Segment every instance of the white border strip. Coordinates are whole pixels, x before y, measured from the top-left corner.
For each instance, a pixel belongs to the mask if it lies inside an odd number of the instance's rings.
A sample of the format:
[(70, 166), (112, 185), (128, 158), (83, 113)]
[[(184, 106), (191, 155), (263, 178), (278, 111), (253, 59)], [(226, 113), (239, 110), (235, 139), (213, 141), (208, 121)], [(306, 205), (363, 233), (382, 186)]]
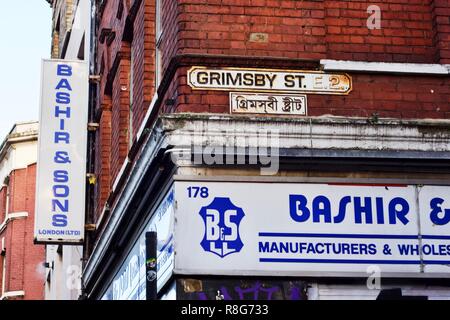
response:
[(17, 297), (24, 297), (25, 295), (25, 291), (11, 291), (9, 292), (4, 292), (4, 293), (0, 298), (0, 300), (7, 300), (8, 298)]
[(117, 187), (119, 182), (123, 175), (127, 166), (130, 162), (129, 158), (127, 156), (122, 164), (121, 168), (117, 175), (115, 180), (114, 181), (111, 192), (112, 194), (116, 189)]
[(28, 212), (14, 212), (12, 213), (7, 213), (4, 222), (0, 224), (0, 233), (2, 233), (10, 221), (21, 218), (27, 218), (28, 216)]
[(320, 62), (323, 67), (324, 71), (346, 71), (365, 72), (388, 73), (424, 74), (435, 75), (450, 75), (450, 65), (434, 64), (399, 63), (372, 62), (358, 61), (330, 60), (324, 59), (320, 61)]
[(158, 95), (159, 94), (155, 93), (150, 104), (145, 116), (137, 133), (136, 137), (136, 141), (139, 141), (142, 136), (144, 132), (145, 127), (152, 111), (158, 99)]
[(10, 212), (12, 213), (8, 213), (8, 217), (12, 220), (19, 218), (24, 218), (29, 216), (28, 212)]

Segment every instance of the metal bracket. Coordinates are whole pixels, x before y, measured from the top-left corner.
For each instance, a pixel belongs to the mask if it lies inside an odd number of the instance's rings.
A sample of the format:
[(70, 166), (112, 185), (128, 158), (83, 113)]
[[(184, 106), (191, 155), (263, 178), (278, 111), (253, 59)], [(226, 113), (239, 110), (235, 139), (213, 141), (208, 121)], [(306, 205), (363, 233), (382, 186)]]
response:
[(89, 131), (95, 132), (99, 127), (100, 126), (99, 123), (95, 123), (91, 122), (90, 124), (89, 122), (87, 126), (88, 130)]
[(85, 230), (88, 232), (92, 232), (96, 230), (96, 224), (85, 224)]
[(92, 84), (92, 82), (95, 83), (99, 83), (101, 80), (101, 75), (89, 75), (89, 80)]
[(97, 178), (95, 174), (93, 173), (87, 173), (86, 176), (88, 179), (89, 184), (94, 185), (95, 185)]

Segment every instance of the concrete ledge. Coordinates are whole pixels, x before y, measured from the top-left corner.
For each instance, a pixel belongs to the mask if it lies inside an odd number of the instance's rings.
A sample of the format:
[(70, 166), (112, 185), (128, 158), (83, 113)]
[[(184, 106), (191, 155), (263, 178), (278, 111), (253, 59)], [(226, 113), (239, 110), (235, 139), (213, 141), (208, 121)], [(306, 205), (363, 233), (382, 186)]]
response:
[(278, 139), (277, 144), (280, 150), (302, 150), (310, 156), (315, 156), (310, 150), (320, 150), (320, 156), (334, 156), (345, 153), (352, 157), (367, 156), (368, 152), (374, 157), (378, 155), (385, 157), (398, 157), (439, 158), (450, 155), (450, 120), (405, 120), (380, 118), (374, 123), (365, 118), (348, 118), (328, 116), (320, 117), (290, 118), (261, 117), (257, 118), (200, 114), (172, 114), (161, 116), (161, 126), (168, 144), (177, 148), (182, 148), (193, 144), (207, 146), (226, 146), (230, 145), (238, 147), (262, 147), (263, 140), (255, 138), (267, 132), (272, 134)]

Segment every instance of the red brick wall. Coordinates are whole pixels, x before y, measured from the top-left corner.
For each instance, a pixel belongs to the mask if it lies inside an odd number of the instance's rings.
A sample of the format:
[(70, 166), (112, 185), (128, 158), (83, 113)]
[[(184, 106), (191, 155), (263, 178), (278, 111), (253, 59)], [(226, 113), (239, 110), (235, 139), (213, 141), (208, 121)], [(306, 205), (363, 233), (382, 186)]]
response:
[[(242, 60), (254, 59), (252, 66), (271, 68), (288, 68), (281, 62), (274, 66), (265, 58), (299, 59), (298, 67), (290, 61), (288, 69), (300, 69), (300, 59), (306, 59), (318, 66), (320, 59), (422, 63), (450, 63), (449, 41), (450, 29), (449, 0), (387, 0), (378, 2), (354, 0), (341, 1), (331, 0), (302, 1), (296, 0), (162, 0), (162, 23), (163, 35), (161, 43), (163, 73), (167, 78), (176, 56), (192, 54), (243, 56)], [(107, 40), (99, 43), (98, 66), (102, 71), (99, 106), (111, 101), (111, 128), (108, 116), (100, 115), (102, 142), (97, 144), (99, 178), (96, 194), (98, 202), (96, 211), (100, 211), (129, 149), (128, 132), (130, 84), (133, 92), (133, 138), (140, 127), (155, 90), (155, 0), (127, 0), (122, 18), (117, 18), (117, 10), (120, 0), (108, 0), (100, 16), (99, 34), (108, 27), (116, 34), (109, 45)], [(348, 96), (308, 95), (308, 116), (328, 115), (368, 117), (425, 118), (450, 118), (449, 77), (352, 74), (354, 89)], [(163, 110), (167, 112), (196, 112), (229, 113), (228, 93), (217, 91), (192, 91), (186, 82), (187, 65), (178, 68), (159, 90), (162, 95)], [(381, 30), (367, 28), (368, 6), (375, 4), (381, 8)], [(127, 42), (122, 40), (128, 17), (133, 23), (132, 51), (134, 64), (130, 66), (131, 56)], [(174, 99), (175, 105), (165, 105), (166, 99)], [(133, 73), (133, 84), (129, 83), (131, 69)], [(197, 60), (198, 66), (204, 60)]]
[(114, 77), (112, 99), (112, 129), (113, 127), (111, 138), (112, 145), (111, 166), (112, 184), (117, 175), (124, 160), (128, 154), (129, 142), (129, 117), (130, 113), (129, 80), (130, 63), (129, 56), (125, 56), (120, 60), (116, 76)]
[(24, 194), (26, 184), (27, 172), (26, 170), (16, 170), (10, 173), (10, 177), (9, 190), (10, 193), (9, 212), (25, 211), (26, 205), (26, 198), (22, 196)]
[[(179, 1), (178, 24), (179, 28), (178, 53), (200, 53), (255, 56), (270, 56), (319, 59), (325, 57), (325, 49), (324, 1), (262, 0), (191, 1), (190, 1)], [(264, 33), (268, 35), (267, 41), (250, 41), (252, 33)]]
[(434, 40), (436, 45), (438, 49), (437, 54), (437, 59), (439, 59), (439, 62), (445, 64), (450, 64), (450, 0), (432, 0), (433, 8), (433, 21), (435, 25), (435, 36)]
[(134, 64), (132, 67), (134, 72), (133, 79), (133, 103), (132, 107), (133, 113), (133, 137), (135, 138), (141, 124), (144, 118), (154, 94), (155, 90), (154, 82), (155, 78), (155, 2), (153, 1), (144, 1), (139, 8), (134, 23), (132, 50)]
[(95, 207), (94, 212), (97, 219), (102, 211), (106, 201), (109, 195), (111, 183), (110, 175), (111, 157), (111, 108), (110, 103), (112, 102), (108, 100), (109, 104), (104, 105), (99, 124), (99, 128), (96, 133), (96, 144), (95, 149), (98, 151), (95, 159), (96, 161), (95, 165), (97, 180), (95, 187), (95, 192), (97, 201), (94, 205)]
[[(426, 63), (448, 63), (450, 43), (450, 0), (426, 0), (390, 0), (377, 3), (370, 1), (314, 1), (248, 0), (202, 1), (185, 0), (179, 1), (177, 23), (173, 23), (173, 8), (166, 12), (165, 29), (178, 34), (176, 53), (191, 53), (275, 57), (282, 57), (306, 59), (334, 59), (367, 61)], [(370, 116), (375, 113), (383, 117), (412, 118), (449, 118), (448, 78), (376, 75), (361, 75), (353, 74), (354, 91), (348, 96), (309, 95), (309, 115), (314, 116), (327, 114), (347, 116)], [(188, 68), (178, 70), (164, 98), (176, 98), (176, 107), (171, 109), (180, 112), (229, 112), (228, 93), (213, 91), (192, 91), (186, 84), (185, 74)], [(371, 13), (367, 12), (368, 5), (377, 4), (381, 10), (381, 29), (368, 29), (367, 20)], [(267, 39), (261, 42), (249, 41), (254, 32), (267, 34)], [(174, 50), (165, 50), (164, 60), (166, 65), (175, 54)]]
[(29, 214), (28, 218), (24, 221), (26, 222), (25, 229), (25, 253), (23, 262), (24, 264), (24, 286), (26, 294), (25, 299), (44, 299), (44, 275), (40, 272), (42, 264), (45, 262), (45, 247), (41, 245), (33, 245), (35, 208), (35, 194), (36, 168), (36, 164), (32, 164), (27, 169), (26, 191), (21, 196), (26, 198), (26, 209)]
[(429, 1), (419, 0), (402, 1), (396, 0), (389, 0), (376, 3), (381, 9), (381, 29), (370, 30), (367, 26), (367, 19), (369, 15), (366, 10), (370, 2), (366, 1), (326, 1), (326, 14), (325, 23), (327, 27), (327, 34), (326, 41), (328, 45), (327, 57), (333, 59), (378, 61), (389, 62), (436, 63), (436, 49), (433, 42), (433, 31), (432, 9)]
[[(432, 18), (434, 13), (442, 33), (448, 32), (448, 1), (410, 0), (412, 1), (390, 0), (376, 2), (368, 1), (334, 1), (252, 0), (205, 1), (183, 0), (179, 2), (176, 28), (170, 19), (166, 20), (168, 30), (178, 31), (178, 53), (201, 53), (258, 56), (270, 56), (312, 59), (328, 58), (333, 59), (432, 63), (438, 62), (433, 37), (436, 27)], [(369, 30), (366, 24), (370, 15), (366, 9), (374, 3), (381, 8), (381, 29)], [(252, 41), (252, 33), (267, 33), (267, 41)], [(166, 15), (170, 17), (175, 10), (166, 10)], [(446, 34), (439, 36), (445, 40)]]
[[(7, 280), (6, 291), (15, 291), (24, 290), (24, 266), (25, 244), (25, 218), (12, 221), (8, 228), (9, 237), (8, 238), (9, 246), (7, 246), (7, 267), (6, 276)], [(26, 170), (16, 170), (10, 173), (10, 180), (9, 184), (10, 188), (10, 203), (9, 212), (25, 211), (26, 203), (26, 198), (21, 196), (26, 193)]]
[(8, 187), (4, 186), (0, 189), (0, 224), (2, 220), (3, 222), (5, 218), (6, 208), (6, 204), (7, 188)]
[(35, 184), (36, 174), (36, 165), (34, 164), (27, 168), (13, 171), (10, 176), (10, 190), (11, 188), (10, 200), (11, 206), (9, 212), (16, 212), (23, 211), (28, 213), (28, 217), (16, 219), (9, 222), (5, 230), (0, 236), (6, 238), (6, 291), (25, 291), (25, 295), (24, 299), (44, 299), (44, 285), (45, 277), (42, 271), (42, 265), (45, 260), (45, 247), (41, 245), (33, 245), (34, 229)]
[[(132, 120), (132, 139), (134, 140), (147, 111), (154, 94), (155, 50), (155, 0), (133, 0), (129, 1), (118, 0), (109, 0), (99, 14), (100, 24), (98, 28), (98, 34), (109, 28), (114, 34), (114, 38), (108, 42), (108, 35), (102, 40), (98, 39), (97, 67), (101, 72), (100, 95), (97, 108), (98, 120), (101, 129), (97, 135), (97, 144), (96, 171), (98, 178), (95, 190), (95, 196), (97, 200), (95, 212), (98, 217), (102, 209), (130, 147), (130, 120)], [(117, 13), (120, 1), (124, 3), (123, 14), (118, 17)], [(130, 114), (130, 93), (131, 85), (133, 94), (132, 101), (132, 114)], [(131, 53), (135, 63), (131, 66)], [(127, 34), (131, 30), (132, 38)]]
[(170, 60), (174, 55), (183, 53), (183, 48), (187, 46), (191, 47), (195, 52), (199, 52), (202, 50), (200, 44), (200, 37), (193, 35), (186, 31), (186, 37), (181, 41), (181, 32), (187, 28), (189, 23), (183, 20), (183, 15), (181, 12), (181, 7), (177, 5), (177, 1), (161, 1), (161, 27), (163, 31), (160, 48), (161, 50), (161, 55), (162, 73), (164, 73), (168, 66)]
[[(370, 117), (375, 113), (382, 117), (390, 117), (407, 119), (416, 118), (425, 118), (446, 119), (450, 118), (450, 79), (438, 77), (381, 75), (352, 74), (353, 82), (353, 91), (347, 96), (321, 95), (308, 94), (308, 116), (330, 115), (343, 116)], [(180, 85), (177, 89), (178, 93), (176, 112), (196, 112), (229, 113), (229, 92), (193, 90), (186, 84), (186, 75), (188, 68), (181, 68), (177, 74), (181, 77), (177, 80)]]
[[(1, 291), (1, 286), (3, 282), (3, 256), (0, 256), (0, 289)], [(1, 242), (1, 237), (0, 240)]]

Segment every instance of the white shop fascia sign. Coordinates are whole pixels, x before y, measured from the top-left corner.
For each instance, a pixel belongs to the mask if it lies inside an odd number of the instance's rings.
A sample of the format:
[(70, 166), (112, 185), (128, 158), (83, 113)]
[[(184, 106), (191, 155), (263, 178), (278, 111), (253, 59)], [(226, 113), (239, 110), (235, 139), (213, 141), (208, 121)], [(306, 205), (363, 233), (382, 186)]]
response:
[(88, 93), (88, 66), (86, 62), (78, 61), (54, 60), (42, 60), (39, 142), (39, 148), (37, 168), (36, 207), (34, 237), (36, 243), (82, 244), (84, 238), (85, 216), (86, 155), (87, 151)]
[(401, 277), (450, 277), (450, 186), (386, 185), (362, 185), (295, 183), (262, 183), (198, 182), (176, 181), (175, 186), (176, 209), (175, 214), (175, 273), (194, 274), (292, 276), (318, 275), (339, 276), (366, 276), (379, 271), (382, 276)]

